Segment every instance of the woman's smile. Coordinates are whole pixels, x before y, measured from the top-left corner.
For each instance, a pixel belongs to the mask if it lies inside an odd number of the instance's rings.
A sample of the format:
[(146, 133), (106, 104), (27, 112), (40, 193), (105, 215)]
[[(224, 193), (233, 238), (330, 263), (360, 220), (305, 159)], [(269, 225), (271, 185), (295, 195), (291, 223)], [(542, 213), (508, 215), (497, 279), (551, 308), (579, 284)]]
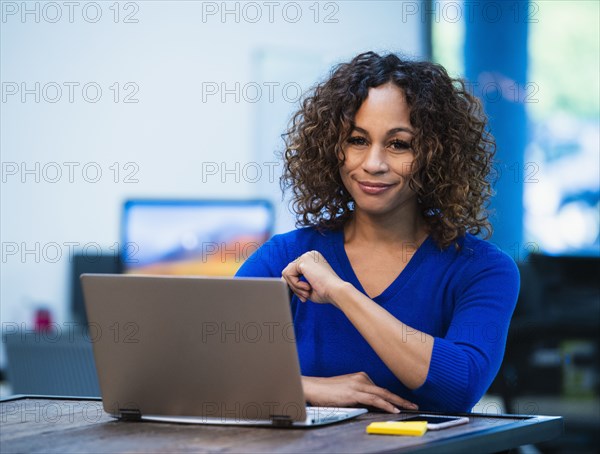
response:
[(391, 188), (396, 184), (378, 182), (366, 181), (357, 181), (359, 187), (365, 194), (372, 195), (378, 195), (383, 193)]

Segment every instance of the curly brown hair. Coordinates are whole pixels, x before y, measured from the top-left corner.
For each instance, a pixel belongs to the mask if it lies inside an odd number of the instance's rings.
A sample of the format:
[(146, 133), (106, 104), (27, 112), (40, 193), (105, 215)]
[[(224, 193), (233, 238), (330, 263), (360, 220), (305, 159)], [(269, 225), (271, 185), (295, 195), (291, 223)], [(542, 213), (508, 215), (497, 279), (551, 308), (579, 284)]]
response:
[(349, 62), (336, 65), (327, 80), (314, 86), (303, 98), (300, 109), (292, 116), (286, 133), (282, 135), (286, 146), (283, 153), (284, 169), (280, 182), (283, 191), (292, 190), (292, 209), (298, 215), (297, 226), (313, 226), (321, 230), (330, 230), (342, 227), (353, 215), (353, 200), (341, 181), (340, 168), (343, 163), (344, 146), (352, 131), (355, 115), (368, 94), (368, 89), (391, 82), (403, 90), (410, 110), (410, 120), (415, 132), (411, 145), (415, 156), (414, 172), (407, 182), (418, 198), (419, 205), (432, 237), (441, 249), (453, 244), (458, 247), (457, 240), (467, 232), (477, 235), (483, 233), (487, 239), (492, 232), (487, 208), (492, 192), (491, 183), (488, 179), (496, 146), (494, 139), (487, 129), (487, 120), (479, 100), (467, 92), (465, 80), (450, 77), (442, 66), (431, 62), (405, 60), (392, 53), (382, 56), (370, 51), (358, 55)]

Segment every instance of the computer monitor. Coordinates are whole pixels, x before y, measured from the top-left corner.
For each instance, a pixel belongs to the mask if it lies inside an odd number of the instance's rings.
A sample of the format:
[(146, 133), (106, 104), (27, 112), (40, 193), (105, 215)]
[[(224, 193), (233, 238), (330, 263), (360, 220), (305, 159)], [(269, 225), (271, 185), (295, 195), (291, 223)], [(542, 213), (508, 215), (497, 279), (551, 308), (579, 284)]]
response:
[(247, 258), (271, 236), (274, 222), (274, 212), (272, 204), (265, 200), (232, 201), (228, 200), (129, 200), (124, 203), (122, 222), (122, 233), (121, 256), (123, 272), (139, 274), (232, 276)]

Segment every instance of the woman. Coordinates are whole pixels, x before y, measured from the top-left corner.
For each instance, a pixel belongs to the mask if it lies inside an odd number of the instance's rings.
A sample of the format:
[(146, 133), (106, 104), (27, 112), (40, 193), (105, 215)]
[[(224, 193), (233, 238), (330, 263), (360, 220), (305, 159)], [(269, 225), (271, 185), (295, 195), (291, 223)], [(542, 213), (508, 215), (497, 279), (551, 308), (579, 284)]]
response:
[(311, 405), (350, 406), (370, 405), (396, 414), (402, 408), (467, 412), (480, 399), (495, 377), (502, 360), (509, 322), (518, 296), (519, 276), (514, 261), (494, 246), (474, 235), (491, 232), (485, 208), (492, 191), (487, 180), (495, 147), (479, 102), (466, 91), (463, 81), (450, 79), (444, 68), (434, 63), (406, 61), (393, 54), (381, 56), (369, 51), (336, 68), (328, 80), (316, 86), (293, 117), (286, 136), (285, 165), (282, 187), (291, 189), (300, 229), (274, 237), (245, 262), (236, 276), (282, 276), (293, 292), (292, 309), (304, 391)]

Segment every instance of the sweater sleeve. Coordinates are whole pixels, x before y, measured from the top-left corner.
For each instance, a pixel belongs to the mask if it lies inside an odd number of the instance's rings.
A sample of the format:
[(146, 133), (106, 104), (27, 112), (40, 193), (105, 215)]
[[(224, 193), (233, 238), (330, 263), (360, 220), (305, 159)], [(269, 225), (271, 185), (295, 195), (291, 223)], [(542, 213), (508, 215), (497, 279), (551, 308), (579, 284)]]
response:
[(509, 325), (517, 300), (520, 282), (518, 268), (510, 257), (496, 248), (481, 251), (470, 259), (470, 263), (457, 286), (453, 316), (445, 337), (435, 337), (429, 370), (425, 382), (413, 392), (422, 408), (431, 410), (454, 411), (469, 411), (489, 388), (499, 369), (503, 358)]
[(289, 262), (287, 261), (285, 244), (281, 235), (275, 235), (252, 254), (246, 260), (238, 270), (234, 277), (281, 277), (281, 272)]

